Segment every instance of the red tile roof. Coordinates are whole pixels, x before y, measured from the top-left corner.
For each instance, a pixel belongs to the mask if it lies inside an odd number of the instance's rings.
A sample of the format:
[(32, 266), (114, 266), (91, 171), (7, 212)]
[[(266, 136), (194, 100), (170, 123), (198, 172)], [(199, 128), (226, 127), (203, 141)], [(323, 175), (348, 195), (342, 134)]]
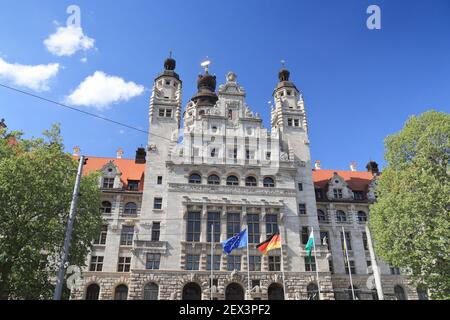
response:
[(135, 163), (135, 159), (126, 159), (108, 158), (87, 156), (88, 160), (86, 164), (83, 169), (83, 174), (85, 175), (91, 172), (101, 170), (105, 165), (111, 161), (118, 167), (120, 172), (122, 173), (121, 177), (121, 181), (126, 189), (127, 188), (128, 180), (135, 180), (140, 181), (140, 185), (139, 190), (142, 191), (143, 189), (144, 180), (145, 164)]
[(312, 173), (313, 179), (315, 186), (319, 188), (326, 189), (329, 181), (333, 176), (335, 172), (345, 180), (351, 190), (363, 191), (367, 190), (368, 186), (373, 178), (373, 174), (369, 172), (359, 171), (332, 170), (317, 170), (313, 169)]

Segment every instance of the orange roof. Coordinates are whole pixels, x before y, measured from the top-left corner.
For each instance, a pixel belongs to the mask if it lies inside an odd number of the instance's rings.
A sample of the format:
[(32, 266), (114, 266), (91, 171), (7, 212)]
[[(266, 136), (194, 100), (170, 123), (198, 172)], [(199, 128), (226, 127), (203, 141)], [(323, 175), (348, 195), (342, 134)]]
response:
[(319, 188), (326, 189), (328, 183), (333, 176), (335, 172), (345, 180), (349, 188), (353, 190), (363, 191), (367, 190), (368, 186), (373, 179), (373, 175), (371, 172), (357, 171), (333, 170), (317, 170), (313, 169), (312, 173), (313, 179), (315, 186)]
[(86, 164), (83, 169), (85, 175), (91, 172), (101, 170), (105, 165), (111, 161), (118, 167), (120, 172), (122, 173), (121, 177), (121, 181), (126, 189), (129, 181), (127, 180), (135, 180), (140, 181), (140, 186), (139, 190), (142, 191), (143, 187), (144, 178), (145, 164), (136, 163), (134, 159), (126, 159), (108, 158), (87, 156), (88, 160)]

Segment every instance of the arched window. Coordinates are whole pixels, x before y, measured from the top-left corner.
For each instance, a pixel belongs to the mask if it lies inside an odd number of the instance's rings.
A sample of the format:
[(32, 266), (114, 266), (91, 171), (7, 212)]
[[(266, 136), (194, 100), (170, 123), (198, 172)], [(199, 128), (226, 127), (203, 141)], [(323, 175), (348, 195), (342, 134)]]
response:
[(268, 288), (268, 300), (284, 300), (284, 295), (283, 286), (277, 283), (272, 283)]
[(196, 174), (191, 174), (189, 177), (189, 183), (192, 184), (201, 184), (201, 177), (200, 175), (195, 173)]
[(324, 222), (328, 219), (326, 219), (326, 215), (324, 211), (319, 209), (320, 210), (317, 210), (318, 221), (320, 222)]
[(201, 287), (196, 283), (191, 282), (191, 283), (186, 284), (183, 289), (182, 296), (182, 300), (201, 300)]
[(137, 207), (136, 203), (132, 202), (127, 202), (124, 208), (124, 214), (127, 215), (136, 215), (137, 213)]
[(153, 283), (149, 283), (144, 286), (144, 300), (158, 300), (159, 288), (157, 284)]
[(228, 186), (238, 186), (239, 184), (239, 179), (235, 176), (233, 175), (231, 175), (227, 177), (227, 181), (226, 182)]
[(244, 292), (244, 291), (241, 285), (237, 283), (232, 283), (228, 285), (225, 291), (225, 300), (244, 300), (245, 297)]
[(214, 174), (208, 177), (208, 184), (211, 185), (220, 185), (220, 180), (219, 176), (218, 176)]
[(252, 176), (247, 176), (249, 177), (246, 177), (245, 181), (245, 185), (248, 186), (257, 186), (257, 182), (256, 178)]
[[(360, 293), (360, 289), (358, 287), (354, 286), (353, 285), (353, 293), (352, 289), (351, 285), (348, 289), (348, 299), (350, 300), (361, 300)], [(353, 299), (353, 294), (354, 291), (354, 293), (355, 299)]]
[(111, 202), (107, 201), (103, 201), (101, 204), (100, 211), (100, 213), (104, 213), (108, 214), (111, 213), (112, 207), (112, 206)]
[(319, 300), (319, 298), (318, 287), (316, 283), (309, 283), (307, 286), (308, 301), (309, 300)]
[(394, 288), (394, 292), (396, 300), (407, 300), (407, 298), (404, 289), (400, 285), (396, 285)]
[(275, 187), (275, 183), (273, 178), (267, 177), (265, 178), (264, 178), (263, 182), (263, 186), (266, 187)]
[(367, 214), (363, 211), (358, 211), (357, 216), (359, 222), (367, 222)]
[(336, 220), (339, 222), (345, 222), (347, 221), (347, 217), (345, 212), (341, 210), (337, 210), (336, 213)]
[(127, 286), (122, 284), (116, 287), (115, 292), (114, 299), (117, 300), (127, 300), (128, 294), (128, 288)]
[(86, 300), (97, 300), (99, 299), (99, 295), (100, 289), (99, 285), (95, 284), (91, 284), (87, 287), (86, 294)]

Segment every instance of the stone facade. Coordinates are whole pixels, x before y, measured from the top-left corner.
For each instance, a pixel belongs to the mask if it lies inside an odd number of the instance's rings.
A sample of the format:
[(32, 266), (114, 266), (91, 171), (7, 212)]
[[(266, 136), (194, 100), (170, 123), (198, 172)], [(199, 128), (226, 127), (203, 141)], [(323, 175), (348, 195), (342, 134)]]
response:
[[(91, 168), (103, 172), (100, 184), (104, 193), (104, 201), (111, 204), (111, 209), (103, 209), (107, 229), (102, 240), (97, 241), (86, 261), (87, 266), (77, 289), (72, 291), (72, 299), (220, 299), (309, 299), (317, 297), (317, 275), (314, 267), (318, 268), (321, 299), (345, 299), (349, 297), (349, 277), (346, 273), (341, 242), (342, 226), (350, 235), (349, 258), (354, 264), (353, 282), (359, 298), (364, 299), (374, 297), (367, 284), (370, 273), (367, 263), (370, 258), (364, 244), (364, 227), (369, 214), (369, 205), (374, 199), (374, 175), (364, 172), (357, 190), (352, 189), (352, 172), (348, 177), (341, 173), (312, 170), (308, 133), (308, 122), (302, 94), (289, 79), (289, 71), (284, 69), (279, 72), (279, 81), (273, 93), (274, 101), (271, 112), (271, 130), (264, 129), (260, 116), (245, 103), (245, 89), (237, 83), (237, 76), (230, 71), (216, 93), (216, 78), (206, 71), (198, 79), (198, 91), (188, 103), (182, 115), (181, 108), (182, 81), (175, 71), (175, 60), (167, 59), (163, 72), (155, 79), (149, 109), (150, 131), (144, 166), (133, 160), (111, 159)], [(230, 258), (223, 253), (221, 242), (247, 227), (249, 234), (248, 256), (252, 259), (250, 273), (246, 249), (235, 250)], [(408, 299), (418, 298), (402, 275), (392, 275), (389, 267), (380, 262), (384, 289), (394, 297), (394, 285), (401, 285)], [(260, 254), (255, 246), (278, 229), (284, 245), (266, 256)], [(312, 266), (305, 250), (305, 240), (313, 230), (316, 246), (316, 261)], [(211, 285), (210, 260), (215, 262)], [(325, 183), (317, 183), (323, 175)]]

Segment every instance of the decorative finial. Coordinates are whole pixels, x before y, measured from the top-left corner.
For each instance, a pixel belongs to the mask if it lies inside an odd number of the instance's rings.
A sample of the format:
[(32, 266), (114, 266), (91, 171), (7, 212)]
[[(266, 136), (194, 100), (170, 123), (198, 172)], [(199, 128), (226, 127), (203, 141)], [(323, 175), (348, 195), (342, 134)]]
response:
[(173, 58), (172, 57), (173, 50), (171, 48), (169, 51), (169, 58)]
[(283, 68), (285, 67), (285, 63), (287, 62), (283, 59), (280, 61)]
[(205, 73), (208, 73), (209, 67), (209, 66), (211, 63), (211, 62), (208, 57), (207, 55), (205, 59), (201, 64), (201, 67), (203, 67), (205, 71)]

